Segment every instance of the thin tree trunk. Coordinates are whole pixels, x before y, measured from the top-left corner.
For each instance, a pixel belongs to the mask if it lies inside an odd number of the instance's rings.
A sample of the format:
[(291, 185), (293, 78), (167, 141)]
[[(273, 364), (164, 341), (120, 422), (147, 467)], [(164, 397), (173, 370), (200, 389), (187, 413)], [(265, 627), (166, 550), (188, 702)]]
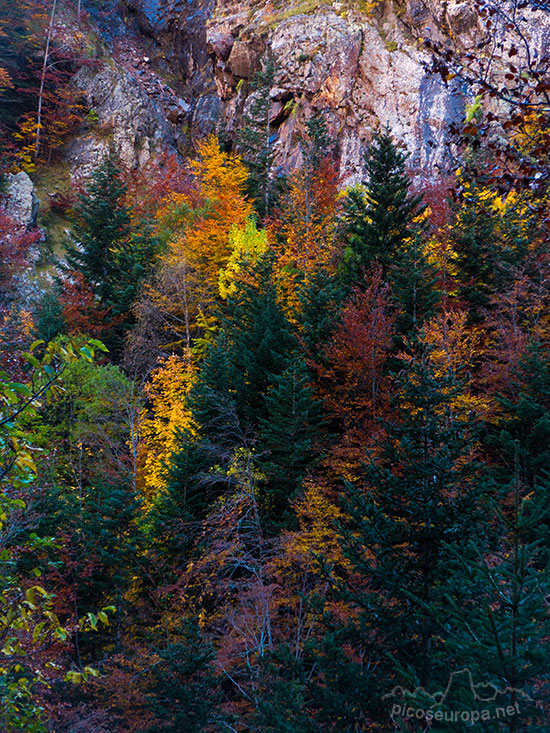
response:
[(41, 76), (37, 115), (37, 122), (36, 137), (34, 157), (37, 158), (40, 150), (40, 137), (42, 116), (43, 96), (48, 59), (52, 33), (53, 31), (53, 23), (55, 15), (57, 0), (53, 0), (53, 2), (47, 36), (46, 46), (44, 54)]

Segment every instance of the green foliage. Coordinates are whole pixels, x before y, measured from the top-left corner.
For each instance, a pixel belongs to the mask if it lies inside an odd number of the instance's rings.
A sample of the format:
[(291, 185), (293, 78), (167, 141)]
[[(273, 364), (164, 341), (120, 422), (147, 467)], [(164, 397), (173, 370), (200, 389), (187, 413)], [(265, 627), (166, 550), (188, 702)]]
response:
[(307, 671), (302, 661), (297, 658), (286, 644), (282, 644), (262, 661), (262, 672), (257, 706), (254, 712), (254, 721), (257, 729), (267, 733), (313, 733), (319, 729), (317, 723), (309, 716), (305, 704), (308, 699), (308, 688)]
[(35, 327), (36, 337), (47, 342), (54, 340), (64, 329), (66, 325), (62, 315), (62, 307), (59, 299), (60, 291), (57, 287), (51, 290), (46, 291), (39, 302), (35, 312)]
[(319, 435), (322, 417), (320, 404), (315, 400), (314, 390), (311, 385), (311, 376), (302, 357), (294, 353), (288, 360), (288, 365), (274, 380), (265, 397), (268, 417), (260, 419), (260, 434), (261, 444), (267, 455), (259, 460), (259, 466), (267, 479), (267, 486), (263, 493), (263, 511), (276, 526), (283, 526), (288, 523), (288, 505), (298, 493), (307, 470), (312, 464), (315, 456), (314, 441)]
[(401, 337), (414, 335), (435, 312), (440, 296), (437, 289), (437, 273), (435, 267), (429, 263), (424, 251), (424, 245), (420, 234), (416, 233), (395, 255), (395, 260), (392, 266), (390, 274), (393, 300), (399, 309), (396, 319), (397, 330)]
[(112, 332), (106, 340), (112, 346), (120, 348), (120, 339), (134, 320), (130, 310), (138, 294), (140, 285), (153, 264), (157, 243), (146, 226), (136, 229), (132, 221), (132, 210), (123, 203), (127, 188), (121, 179), (121, 172), (111, 152), (92, 177), (91, 181), (75, 208), (74, 233), (75, 241), (67, 246), (66, 258), (69, 269), (80, 273), (91, 287), (100, 307), (108, 312)]
[(295, 343), (291, 327), (279, 303), (273, 275), (272, 254), (266, 254), (253, 263), (243, 262), (242, 269), (250, 278), (242, 281), (232, 296), (228, 297), (226, 306), (220, 315), (220, 334), (206, 358), (196, 386), (192, 391), (191, 403), (199, 424), (206, 425), (213, 415), (208, 406), (212, 393), (222, 401), (229, 399), (234, 403), (239, 420), (246, 429), (256, 429), (260, 417), (265, 414), (264, 397), (275, 375), (280, 374), (285, 367), (285, 359)]
[(298, 291), (299, 312), (295, 316), (300, 328), (300, 337), (309, 355), (315, 355), (320, 345), (326, 343), (332, 334), (339, 316), (339, 312), (345, 299), (346, 289), (338, 278), (325, 270), (319, 268), (311, 274), (307, 281), (300, 284)]
[[(62, 626), (54, 610), (54, 595), (34, 582), (42, 573), (34, 567), (27, 577), (18, 577), (14, 550), (7, 541), (0, 551), (0, 649), (2, 656), (0, 667), (0, 719), (3, 730), (46, 730), (41, 709), (36, 702), (36, 687), (46, 682), (43, 672), (33, 659), (33, 654), (57, 642), (68, 640), (69, 634)], [(33, 455), (34, 449), (25, 430), (25, 420), (36, 415), (43, 402), (49, 402), (60, 394), (60, 380), (68, 366), (81, 360), (92, 362), (95, 349), (106, 350), (100, 342), (91, 340), (79, 348), (70, 342), (45, 345), (43, 341), (34, 342), (25, 357), (32, 370), (28, 383), (16, 383), (6, 380), (5, 375), (1, 375), (0, 388), (0, 531), (4, 530), (7, 523), (26, 506), (24, 501), (13, 497), (13, 491), (28, 486), (36, 474), (36, 467)], [(24, 544), (27, 553), (35, 547), (54, 547), (51, 539), (40, 540), (33, 532)], [(89, 626), (88, 620), (76, 620), (81, 629)], [(109, 622), (103, 609), (104, 624)]]
[(267, 56), (264, 61), (263, 69), (256, 72), (252, 81), (253, 96), (244, 118), (243, 127), (238, 137), (238, 145), (249, 170), (248, 193), (254, 201), (256, 210), (261, 221), (273, 210), (276, 185), (270, 174), (274, 156), (273, 147), (272, 131), (269, 118), (271, 106), (270, 92), (274, 82), (275, 74), (274, 60), (271, 56)]
[(154, 680), (152, 690), (148, 697), (149, 705), (159, 723), (149, 728), (149, 733), (165, 732), (178, 733), (200, 733), (216, 722), (219, 726), (221, 717), (217, 707), (221, 698), (218, 678), (214, 674), (213, 664), (214, 654), (213, 650), (201, 637), (197, 621), (188, 619), (183, 622), (172, 640), (163, 648), (158, 650), (159, 660), (153, 670)]
[(332, 145), (326, 122), (321, 113), (317, 112), (306, 122), (307, 137), (306, 152), (306, 163), (310, 168), (314, 170), (318, 169), (320, 163), (331, 151)]
[(490, 295), (494, 290), (495, 266), (499, 256), (498, 238), (496, 230), (497, 221), (486, 194), (481, 187), (477, 187), (467, 193), (459, 212), (459, 221), (455, 230), (455, 245), (458, 257), (461, 285), (460, 293), (469, 306), (473, 321), (479, 321), (481, 317), (481, 310), (488, 308)]
[(493, 434), (492, 443), (505, 459), (504, 464), (499, 472), (499, 480), (510, 481), (517, 472), (522, 483), (530, 490), (538, 490), (540, 484), (544, 485), (550, 475), (550, 368), (544, 346), (538, 341), (529, 345), (520, 363), (521, 369), (514, 377), (514, 398), (500, 396), (499, 400), (506, 411)]
[[(133, 385), (118, 366), (110, 364), (100, 364), (82, 361), (68, 365), (64, 375), (64, 389), (56, 401), (43, 412), (40, 424), (46, 434), (46, 441), (53, 437), (60, 449), (72, 450), (76, 449), (89, 450), (89, 460), (86, 467), (87, 478), (90, 479), (103, 469), (108, 469), (107, 462), (111, 457), (114, 462), (117, 451), (125, 453), (125, 442), (129, 439), (128, 412), (132, 409)], [(64, 344), (67, 339), (61, 337), (58, 342)], [(100, 451), (104, 455), (94, 455), (94, 451)], [(47, 435), (47, 430), (51, 430), (51, 436)]]
[[(465, 558), (469, 540), (488, 532), (481, 515), (482, 482), (479, 477), (479, 467), (471, 458), (476, 435), (473, 420), (467, 425), (453, 415), (452, 403), (462, 386), (459, 377), (450, 370), (439, 375), (430, 364), (428, 347), (420, 345), (396, 383), (398, 388), (393, 419), (385, 424), (386, 437), (377, 455), (368, 456), (362, 481), (345, 482), (343, 508), (351, 520), (349, 526), (342, 527), (342, 549), (358, 581), (345, 587), (335, 578), (336, 597), (349, 601), (357, 612), (345, 625), (327, 617), (329, 632), (325, 647), (318, 653), (336, 655), (335, 643), (363, 645), (375, 666), (375, 672), (369, 673), (359, 661), (342, 657), (330, 674), (340, 673), (347, 682), (334, 680), (324, 704), (336, 707), (334, 696), (339, 692), (344, 696), (343, 709), (355, 710), (355, 717), (378, 715), (383, 719), (388, 713), (383, 709), (382, 696), (396, 684), (444, 687), (448, 676), (448, 662), (445, 658), (447, 600), (446, 593), (461, 584), (461, 577), (455, 555), (459, 553)], [(369, 688), (375, 699), (363, 697)]]
[(177, 496), (185, 496), (187, 507), (193, 496), (202, 496), (198, 503), (204, 507), (208, 496), (215, 496), (223, 490), (222, 469), (205, 482), (204, 475), (215, 464), (228, 467), (235, 448), (257, 433), (262, 419), (267, 419), (268, 411), (266, 396), (270, 387), (288, 365), (288, 358), (296, 343), (291, 327), (278, 301), (273, 275), (272, 255), (268, 254), (259, 258), (256, 263), (243, 263), (243, 270), (251, 277), (239, 284), (233, 294), (228, 297), (225, 309), (220, 316), (220, 330), (215, 340), (208, 348), (197, 379), (190, 392), (188, 402), (198, 428), (199, 440), (192, 440), (187, 430), (181, 434), (181, 451), (173, 455), (172, 478), (169, 491)]
[[(477, 542), (460, 550), (461, 570), (466, 580), (459, 593), (454, 591), (448, 605), (453, 634), (448, 645), (448, 654), (459, 660), (467, 659), (472, 677), (494, 685), (500, 692), (494, 705), (515, 707), (516, 711), (509, 724), (511, 730), (521, 719), (521, 731), (540, 731), (546, 724), (544, 709), (547, 687), (550, 682), (547, 598), (550, 591), (550, 555), (544, 538), (548, 531), (548, 503), (550, 498), (548, 481), (538, 486), (536, 493), (522, 497), (523, 485), (516, 474), (511, 485), (502, 485), (496, 499), (487, 506), (499, 537), (495, 547)], [(448, 702), (458, 709), (472, 709), (472, 696), (469, 687), (453, 690), (457, 699)], [(492, 721), (484, 727), (491, 733), (502, 730), (501, 723)], [(468, 603), (463, 602), (463, 591), (467, 590)]]
[(362, 185), (349, 191), (344, 202), (344, 225), (347, 243), (342, 264), (342, 276), (346, 282), (361, 282), (363, 272), (376, 262), (381, 265), (384, 275), (388, 273), (397, 254), (419, 230), (419, 221), (425, 208), (420, 197), (409, 193), (410, 181), (405, 170), (406, 156), (396, 148), (389, 133), (384, 131), (376, 136), (365, 155), (367, 178)]

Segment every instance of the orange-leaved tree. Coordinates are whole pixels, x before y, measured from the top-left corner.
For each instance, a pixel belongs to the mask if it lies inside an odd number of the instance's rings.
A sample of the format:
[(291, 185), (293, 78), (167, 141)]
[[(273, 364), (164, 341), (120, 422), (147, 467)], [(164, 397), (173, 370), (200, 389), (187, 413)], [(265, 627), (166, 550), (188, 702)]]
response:
[[(246, 168), (238, 156), (222, 151), (216, 138), (212, 136), (198, 145), (198, 158), (189, 165), (196, 185), (185, 192), (172, 192), (164, 201), (156, 215), (159, 229), (163, 231), (168, 241), (168, 248), (161, 265), (162, 276), (150, 289), (150, 297), (162, 312), (168, 327), (181, 338), (171, 338), (172, 346), (181, 343), (190, 347), (191, 337), (198, 335), (197, 320), (208, 319), (212, 305), (219, 297), (219, 277), (221, 270), (227, 266), (234, 247), (232, 239), (235, 230), (245, 230), (252, 214), (252, 206), (245, 196)], [(177, 273), (179, 288), (167, 287), (174, 279), (170, 273)]]
[(226, 264), (231, 252), (229, 233), (236, 227), (244, 229), (247, 219), (252, 215), (252, 205), (246, 199), (244, 191), (247, 178), (247, 171), (241, 160), (235, 155), (222, 151), (216, 138), (212, 136), (198, 145), (198, 158), (190, 164), (190, 170), (198, 182), (200, 211), (196, 209), (195, 201), (187, 193), (173, 194), (166, 203), (167, 207), (184, 205), (190, 208), (189, 214), (182, 223), (185, 230), (185, 236), (174, 240), (167, 255), (168, 260), (178, 262), (183, 256), (189, 262), (190, 266), (199, 271), (203, 279), (212, 284), (212, 290), (217, 291), (217, 281), (220, 268)]
[(312, 273), (320, 268), (329, 271), (334, 271), (339, 250), (336, 235), (339, 210), (338, 179), (335, 161), (327, 158), (312, 170), (307, 166), (294, 173), (289, 180), (288, 190), (282, 199), (280, 207), (273, 217), (270, 228), (277, 242), (278, 256), (278, 270), (281, 293), (284, 301), (292, 310), (297, 308), (296, 286), (301, 282), (307, 282)]

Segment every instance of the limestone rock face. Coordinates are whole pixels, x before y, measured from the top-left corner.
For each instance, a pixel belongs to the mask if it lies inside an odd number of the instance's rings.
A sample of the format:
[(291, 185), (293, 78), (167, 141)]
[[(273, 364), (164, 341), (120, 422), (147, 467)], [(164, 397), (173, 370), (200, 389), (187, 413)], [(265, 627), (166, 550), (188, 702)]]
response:
[[(123, 67), (112, 64), (106, 64), (99, 69), (82, 67), (74, 77), (74, 85), (85, 95), (91, 112), (86, 125), (67, 147), (65, 157), (73, 169), (85, 178), (99, 165), (111, 143), (125, 167), (132, 168), (144, 165), (155, 152), (161, 152), (175, 147), (174, 135), (164, 113), (154, 101)], [(183, 101), (179, 107), (174, 106), (172, 113), (176, 120), (188, 111)]]
[[(230, 136), (238, 131), (254, 97), (253, 76), (267, 54), (275, 61), (276, 77), (270, 96), (273, 101), (270, 118), (275, 138), (275, 165), (289, 170), (301, 162), (301, 140), (305, 132), (305, 123), (314, 112), (323, 113), (340, 154), (342, 179), (349, 182), (361, 176), (363, 153), (375, 130), (387, 125), (411, 154), (410, 166), (420, 172), (433, 172), (445, 165), (449, 158), (446, 127), (463, 116), (465, 100), (459, 89), (450, 85), (445, 87), (429, 74), (425, 67), (428, 60), (416, 46), (392, 2), (383, 3), (374, 15), (364, 15), (345, 2), (321, 2), (315, 7), (303, 2), (273, 3), (269, 0), (198, 0), (197, 9), (194, 2), (182, 5), (164, 20), (163, 29), (177, 24), (187, 54), (189, 49), (187, 28), (203, 38), (209, 62), (205, 67), (203, 56), (180, 70), (195, 94), (190, 132), (193, 138), (205, 134), (218, 125)], [(442, 24), (451, 24), (460, 32), (469, 33), (477, 20), (462, 0), (408, 0), (398, 4), (409, 23), (428, 27), (431, 35), (436, 37)], [(160, 29), (157, 37), (172, 57), (177, 53), (172, 35)], [(132, 0), (132, 7), (139, 7), (140, 0)], [(201, 82), (197, 85), (199, 65)]]
[[(254, 99), (254, 74), (268, 54), (274, 59), (276, 67), (270, 116), (275, 148), (275, 165), (288, 170), (300, 164), (305, 122), (316, 112), (323, 113), (340, 154), (342, 181), (351, 182), (362, 176), (363, 154), (375, 131), (387, 125), (410, 154), (409, 164), (414, 174), (435, 177), (453, 159), (448, 126), (464, 119), (465, 105), (471, 102), (471, 93), (456, 81), (445, 84), (429, 72), (430, 60), (423, 50), (422, 38), (445, 43), (452, 37), (458, 48), (474, 48), (481, 38), (480, 21), (470, 0), (383, 0), (366, 13), (352, 0), (189, 0), (183, 3), (164, 3), (161, 17), (151, 29), (167, 62), (179, 64), (181, 80), (191, 107), (188, 119), (191, 142), (217, 127), (233, 137), (242, 126), (243, 117)], [(529, 35), (538, 49), (547, 48), (550, 41), (550, 17), (546, 13), (544, 22), (536, 21)], [(126, 0), (137, 14), (145, 17), (150, 10), (151, 0)]]
[[(263, 54), (269, 53), (275, 61), (276, 77), (271, 96), (275, 103), (270, 114), (277, 133), (275, 165), (288, 168), (300, 163), (300, 138), (304, 133), (306, 120), (317, 111), (324, 115), (340, 152), (342, 180), (350, 182), (361, 176), (363, 152), (376, 129), (387, 125), (411, 154), (410, 167), (418, 172), (434, 171), (445, 165), (449, 157), (446, 129), (448, 124), (461, 118), (464, 110), (464, 99), (458, 88), (441, 84), (425, 70), (427, 58), (395, 29), (399, 27), (395, 18), (377, 24), (361, 15), (337, 12), (336, 6), (322, 5), (312, 14), (292, 14), (275, 23), (269, 23), (262, 33), (261, 17), (256, 26), (240, 32), (241, 40), (235, 40), (227, 63), (217, 63), (214, 68), (220, 98), (224, 101), (220, 111), (225, 130), (236, 131), (239, 125), (239, 111), (248, 108), (247, 95), (254, 94), (248, 85), (243, 92), (243, 83), (249, 81)], [(215, 11), (209, 22), (208, 38), (219, 38), (222, 32), (239, 33), (242, 17), (238, 15), (218, 18)], [(434, 20), (424, 4), (418, 5), (411, 0), (409, 11)], [(265, 39), (263, 47), (258, 49), (258, 34)]]
[(7, 215), (19, 225), (26, 229), (30, 229), (36, 226), (36, 222), (39, 205), (39, 201), (36, 195), (34, 185), (27, 173), (23, 172), (19, 172), (18, 174), (7, 174), (7, 184), (5, 201), (3, 207)]

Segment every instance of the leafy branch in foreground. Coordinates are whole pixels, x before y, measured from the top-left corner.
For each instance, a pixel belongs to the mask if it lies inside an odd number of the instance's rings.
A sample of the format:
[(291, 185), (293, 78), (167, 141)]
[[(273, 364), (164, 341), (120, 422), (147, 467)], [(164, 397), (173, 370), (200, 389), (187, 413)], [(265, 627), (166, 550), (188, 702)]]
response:
[[(26, 509), (26, 503), (19, 495), (36, 477), (37, 471), (33, 456), (34, 449), (25, 434), (24, 421), (35, 414), (43, 403), (53, 401), (62, 389), (61, 378), (68, 364), (80, 360), (92, 361), (96, 350), (107, 351), (100, 341), (91, 340), (79, 348), (71, 342), (46, 344), (37, 340), (23, 357), (30, 367), (28, 383), (10, 382), (5, 373), (0, 373), (0, 654), (2, 661), (0, 665), (0, 729), (5, 730), (45, 731), (36, 695), (37, 686), (48, 684), (48, 677), (59, 668), (50, 660), (43, 661), (44, 653), (55, 644), (66, 642), (74, 630), (98, 630), (99, 626), (109, 624), (108, 613), (116, 610), (112, 606), (101, 609), (97, 614), (89, 613), (70, 628), (64, 628), (54, 610), (54, 595), (34, 581), (42, 575), (37, 567), (21, 578), (17, 571), (17, 556), (8, 534), (10, 518)], [(98, 674), (97, 670), (87, 666), (80, 670), (70, 670), (65, 676), (66, 681), (78, 683)], [(53, 545), (53, 539), (40, 539), (32, 532), (25, 542), (24, 550)]]

